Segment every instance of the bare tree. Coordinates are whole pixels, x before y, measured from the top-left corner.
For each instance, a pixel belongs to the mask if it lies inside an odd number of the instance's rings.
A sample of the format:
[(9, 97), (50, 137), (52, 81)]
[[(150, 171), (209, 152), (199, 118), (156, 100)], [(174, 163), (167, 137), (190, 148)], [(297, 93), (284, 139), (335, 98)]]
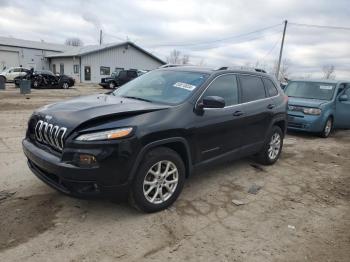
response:
[(183, 55), (181, 58), (181, 52), (178, 50), (174, 49), (174, 50), (170, 52), (170, 54), (166, 59), (167, 63), (172, 64), (189, 64), (190, 60), (190, 59), (189, 55)]
[(198, 66), (205, 66), (206, 64), (206, 62), (204, 58), (203, 58), (199, 61)]
[(322, 68), (323, 74), (323, 78), (326, 79), (335, 79), (336, 75), (335, 72), (335, 66), (333, 65), (324, 65)]
[(65, 42), (65, 45), (72, 46), (74, 46), (78, 47), (79, 46), (83, 46), (83, 42), (82, 40), (78, 38), (73, 37), (71, 38), (67, 38)]
[(188, 64), (189, 64), (190, 59), (189, 55), (183, 55), (181, 63), (185, 65)]
[(175, 49), (169, 53), (171, 54), (166, 58), (167, 62), (167, 63), (176, 64), (180, 64), (181, 61), (181, 57), (180, 59), (181, 52), (178, 50)]

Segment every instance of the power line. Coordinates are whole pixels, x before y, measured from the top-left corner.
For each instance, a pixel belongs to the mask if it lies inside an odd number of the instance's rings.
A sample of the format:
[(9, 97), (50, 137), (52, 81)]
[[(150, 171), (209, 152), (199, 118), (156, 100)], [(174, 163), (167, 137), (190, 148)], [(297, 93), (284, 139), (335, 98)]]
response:
[(296, 26), (306, 27), (310, 27), (326, 29), (344, 30), (350, 30), (350, 27), (331, 26), (321, 25), (308, 24), (300, 23), (296, 23), (290, 22), (289, 24)]
[[(281, 30), (277, 30), (279, 31), (273, 31), (275, 32), (265, 35), (263, 35), (255, 36), (251, 38), (240, 40), (239, 41), (226, 43), (226, 45), (235, 45), (243, 43), (246, 43), (254, 41), (258, 39), (265, 38), (268, 36), (279, 34), (281, 33)], [(191, 49), (189, 50), (196, 51), (200, 51), (204, 50), (213, 49), (223, 46), (221, 45), (219, 46), (212, 46), (199, 48)]]
[(264, 61), (266, 57), (270, 55), (271, 52), (275, 49), (277, 45), (280, 41), (280, 39), (277, 39), (277, 40), (270, 50), (263, 56), (261, 60)]
[(220, 39), (206, 41), (202, 41), (193, 43), (170, 43), (155, 45), (157, 47), (177, 46), (190, 46), (203, 45), (215, 43), (229, 40), (246, 36), (261, 32), (274, 28), (278, 26), (280, 26), (283, 24), (276, 24), (274, 25), (262, 28), (246, 33), (235, 35)]
[(116, 39), (123, 41), (124, 41), (126, 40), (122, 38), (112, 34), (108, 33), (106, 33), (104, 32), (103, 34), (113, 38)]

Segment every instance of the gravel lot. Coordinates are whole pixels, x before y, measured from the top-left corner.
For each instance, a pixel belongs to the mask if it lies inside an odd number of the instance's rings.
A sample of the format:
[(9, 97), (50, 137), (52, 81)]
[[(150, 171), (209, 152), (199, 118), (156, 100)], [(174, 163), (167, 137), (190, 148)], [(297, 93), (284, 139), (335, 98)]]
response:
[[(32, 94), (24, 96), (10, 84), (5, 91), (0, 91), (0, 261), (7, 261), (200, 261), (349, 261), (350, 257), (350, 131), (337, 131), (329, 140), (303, 134), (288, 134), (286, 138), (283, 153), (276, 165), (267, 167), (256, 165), (250, 158), (219, 165), (193, 176), (188, 180), (178, 201), (170, 209), (154, 214), (139, 213), (127, 204), (99, 200), (91, 201), (71, 198), (54, 191), (36, 178), (28, 169), (21, 148), (21, 141), (25, 132), (27, 120), (33, 110), (39, 106), (76, 96), (104, 91), (95, 86), (81, 86), (68, 90), (33, 90)], [(262, 188), (256, 194), (247, 193), (252, 184)], [(231, 200), (240, 200), (243, 205), (236, 205)]]

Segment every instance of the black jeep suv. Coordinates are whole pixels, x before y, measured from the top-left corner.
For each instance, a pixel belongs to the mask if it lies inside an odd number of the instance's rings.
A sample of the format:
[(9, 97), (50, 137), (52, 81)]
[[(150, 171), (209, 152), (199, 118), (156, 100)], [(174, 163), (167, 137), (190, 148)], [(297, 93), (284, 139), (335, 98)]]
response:
[(101, 83), (98, 84), (104, 88), (110, 88), (112, 89), (122, 85), (130, 81), (135, 78), (139, 75), (137, 70), (133, 69), (129, 69), (131, 70), (118, 70), (112, 73), (110, 77), (104, 78), (101, 79)]
[(164, 209), (173, 203), (179, 195), (187, 178), (197, 169), (213, 162), (254, 155), (261, 164), (274, 164), (280, 156), (286, 127), (286, 113), (287, 99), (274, 79), (265, 73), (230, 70), (214, 70), (186, 67), (175, 67), (156, 70), (143, 75), (129, 82), (113, 92), (83, 97), (45, 106), (35, 111), (30, 118), (23, 148), (30, 168), (36, 176), (51, 186), (64, 193), (75, 196), (111, 196), (119, 192), (128, 192), (135, 205), (144, 211), (152, 212)]

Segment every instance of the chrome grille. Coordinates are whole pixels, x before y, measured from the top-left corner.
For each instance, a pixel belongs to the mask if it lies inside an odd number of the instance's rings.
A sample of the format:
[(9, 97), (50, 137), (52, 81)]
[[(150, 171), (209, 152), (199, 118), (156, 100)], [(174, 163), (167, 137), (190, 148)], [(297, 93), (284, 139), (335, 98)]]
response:
[(64, 144), (64, 140), (67, 129), (67, 128), (63, 127), (59, 127), (58, 125), (49, 124), (49, 123), (42, 120), (39, 120), (36, 125), (34, 131), (36, 140), (41, 143), (46, 144), (60, 151), (62, 151)]
[(288, 110), (290, 111), (303, 112), (303, 110), (304, 108), (300, 106), (288, 105)]

